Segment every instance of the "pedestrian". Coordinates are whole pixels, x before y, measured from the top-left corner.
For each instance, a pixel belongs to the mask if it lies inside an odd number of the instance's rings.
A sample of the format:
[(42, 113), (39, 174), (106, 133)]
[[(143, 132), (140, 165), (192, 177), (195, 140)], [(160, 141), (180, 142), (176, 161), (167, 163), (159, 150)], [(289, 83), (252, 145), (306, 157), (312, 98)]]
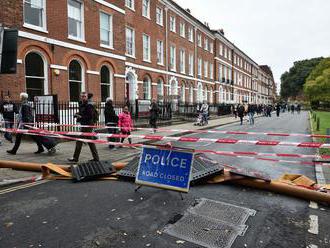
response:
[(254, 105), (250, 104), (248, 106), (248, 111), (249, 121), (250, 125), (254, 125), (254, 119), (255, 109)]
[[(3, 116), (4, 121), (4, 125), (6, 129), (12, 129), (14, 125), (15, 114), (19, 113), (18, 112), (18, 110), (16, 104), (12, 102), (10, 96), (8, 95), (7, 94), (4, 98), (4, 100), (0, 107), (0, 112)], [(4, 135), (5, 139), (10, 142), (13, 143), (12, 135), (11, 132), (5, 132)]]
[(155, 99), (152, 99), (152, 102), (149, 107), (150, 117), (149, 123), (150, 125), (153, 130), (152, 132), (155, 133), (157, 128), (157, 122), (159, 114), (159, 108), (157, 103)]
[(294, 114), (295, 107), (292, 103), (291, 108), (291, 114)]
[(301, 105), (299, 103), (297, 106), (297, 113), (300, 114), (301, 109)]
[[(28, 129), (27, 125), (25, 124), (32, 125), (33, 125), (34, 120), (33, 115), (33, 111), (31, 106), (28, 102), (28, 94), (26, 93), (22, 93), (20, 94), (21, 106), (19, 110), (18, 129)], [(23, 135), (22, 133), (17, 133), (15, 142), (14, 146), (11, 150), (7, 150), (7, 153), (14, 155), (16, 155), (17, 152), (20, 146)], [(39, 154), (45, 151), (41, 143), (37, 136), (33, 135), (31, 135), (32, 138), (37, 145), (38, 149), (35, 153), (35, 154)]]
[[(86, 92), (82, 92), (80, 96), (81, 100), (79, 106), (79, 112), (75, 114), (75, 118), (77, 118), (77, 122), (84, 126), (80, 128), (81, 133), (82, 132), (91, 132), (93, 131), (93, 127), (96, 123), (98, 118), (97, 113), (97, 112), (94, 105), (88, 100), (88, 95)], [(81, 151), (83, 145), (83, 141), (77, 141), (76, 144), (74, 153), (73, 157), (68, 159), (69, 162), (78, 162)], [(91, 151), (93, 158), (92, 162), (93, 161), (99, 161), (99, 157), (95, 144), (93, 143), (88, 142), (88, 145)], [(80, 137), (86, 139), (90, 139), (90, 137)]]
[(237, 105), (235, 105), (237, 104), (233, 105), (233, 113), (235, 117), (236, 120), (237, 116)]
[(266, 106), (267, 112), (267, 117), (271, 117), (271, 113), (272, 113), (273, 106), (269, 104), (269, 105)]
[(280, 115), (281, 107), (279, 103), (277, 103), (276, 106), (276, 112), (278, 118)]
[[(121, 134), (126, 136), (130, 135), (133, 128), (133, 124), (131, 116), (129, 111), (128, 106), (125, 106), (123, 112), (119, 114), (118, 127), (120, 128)], [(121, 143), (123, 143), (125, 139), (125, 137), (122, 137), (121, 139)], [(131, 138), (128, 138), (129, 144), (133, 143), (132, 142)]]
[(237, 108), (238, 115), (240, 119), (240, 125), (243, 125), (244, 111), (245, 113), (244, 107), (241, 103), (239, 106), (238, 104), (238, 110)]
[(203, 117), (203, 123), (207, 125), (208, 123), (208, 111), (209, 107), (206, 101), (203, 101), (203, 103), (200, 109), (201, 112)]
[[(113, 102), (110, 97), (106, 99), (105, 107), (104, 111), (105, 121), (106, 126), (111, 127), (109, 128), (108, 129), (108, 133), (111, 134), (117, 134), (118, 132), (117, 128), (118, 122), (118, 117), (113, 106)], [(116, 142), (118, 141), (117, 138), (108, 138), (108, 141), (111, 142)], [(114, 149), (115, 147), (114, 145), (110, 144), (109, 147), (109, 149)]]

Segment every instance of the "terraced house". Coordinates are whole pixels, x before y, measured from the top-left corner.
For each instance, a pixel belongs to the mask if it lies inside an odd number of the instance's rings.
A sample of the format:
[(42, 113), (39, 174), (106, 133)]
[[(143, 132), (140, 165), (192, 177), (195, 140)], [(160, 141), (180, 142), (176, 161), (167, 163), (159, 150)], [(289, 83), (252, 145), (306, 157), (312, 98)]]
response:
[(137, 99), (148, 100), (152, 98), (165, 101), (194, 103), (206, 100), (210, 103), (238, 103), (244, 101), (255, 103), (267, 103), (273, 101), (276, 89), (270, 67), (263, 68), (226, 38), (222, 30), (211, 30), (208, 25), (195, 18), (188, 10), (182, 8), (171, 0), (60, 0), (55, 1), (45, 0), (2, 0), (0, 4), (0, 23), (7, 28), (15, 28), (19, 30), (18, 37), (17, 74), (0, 75), (0, 94), (10, 94), (15, 98), (24, 90), (31, 96), (40, 95), (57, 94), (60, 100), (76, 102), (81, 91), (93, 92), (95, 100), (103, 101), (109, 96), (116, 101), (129, 100), (133, 102)]

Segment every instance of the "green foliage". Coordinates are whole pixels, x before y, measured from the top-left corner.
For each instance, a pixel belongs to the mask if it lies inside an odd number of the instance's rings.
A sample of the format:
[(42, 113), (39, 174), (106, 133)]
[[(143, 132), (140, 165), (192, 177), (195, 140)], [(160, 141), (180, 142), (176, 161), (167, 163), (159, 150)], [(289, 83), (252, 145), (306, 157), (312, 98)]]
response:
[(320, 58), (316, 58), (305, 60), (294, 62), (294, 66), (290, 68), (290, 70), (281, 75), (281, 97), (285, 99), (289, 98), (290, 97), (296, 97), (302, 94), (303, 92), (303, 86), (305, 83), (306, 79), (309, 75), (316, 65), (318, 65), (323, 58), (321, 56)]
[(313, 69), (308, 77), (304, 86), (304, 91), (305, 93), (308, 97), (311, 102), (330, 102), (330, 58), (325, 58)]

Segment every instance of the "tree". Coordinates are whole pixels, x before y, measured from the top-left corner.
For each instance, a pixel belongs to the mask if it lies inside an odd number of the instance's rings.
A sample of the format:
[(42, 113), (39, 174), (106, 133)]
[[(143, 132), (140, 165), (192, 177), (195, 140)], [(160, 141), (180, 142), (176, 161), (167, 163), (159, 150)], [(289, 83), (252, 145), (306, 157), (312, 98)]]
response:
[(312, 103), (323, 102), (330, 102), (330, 57), (324, 59), (313, 69), (308, 77), (304, 86), (304, 91), (307, 96)]
[(303, 92), (303, 86), (305, 83), (306, 79), (309, 75), (315, 66), (318, 65), (323, 58), (322, 57), (318, 58), (315, 58), (299, 61), (294, 62), (293, 68), (292, 66), (289, 71), (282, 74), (281, 79), (281, 97), (285, 99), (289, 98), (290, 97), (294, 97), (294, 98), (302, 94)]

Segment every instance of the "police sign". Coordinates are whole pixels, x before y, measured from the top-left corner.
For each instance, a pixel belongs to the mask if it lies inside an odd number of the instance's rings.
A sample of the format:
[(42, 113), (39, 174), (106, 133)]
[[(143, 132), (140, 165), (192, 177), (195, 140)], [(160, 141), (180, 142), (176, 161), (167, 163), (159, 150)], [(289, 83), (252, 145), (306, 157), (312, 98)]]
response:
[(193, 157), (192, 153), (178, 151), (150, 148), (143, 148), (143, 149), (136, 177), (136, 184), (151, 186), (183, 192), (189, 192), (189, 185), (192, 166)]

